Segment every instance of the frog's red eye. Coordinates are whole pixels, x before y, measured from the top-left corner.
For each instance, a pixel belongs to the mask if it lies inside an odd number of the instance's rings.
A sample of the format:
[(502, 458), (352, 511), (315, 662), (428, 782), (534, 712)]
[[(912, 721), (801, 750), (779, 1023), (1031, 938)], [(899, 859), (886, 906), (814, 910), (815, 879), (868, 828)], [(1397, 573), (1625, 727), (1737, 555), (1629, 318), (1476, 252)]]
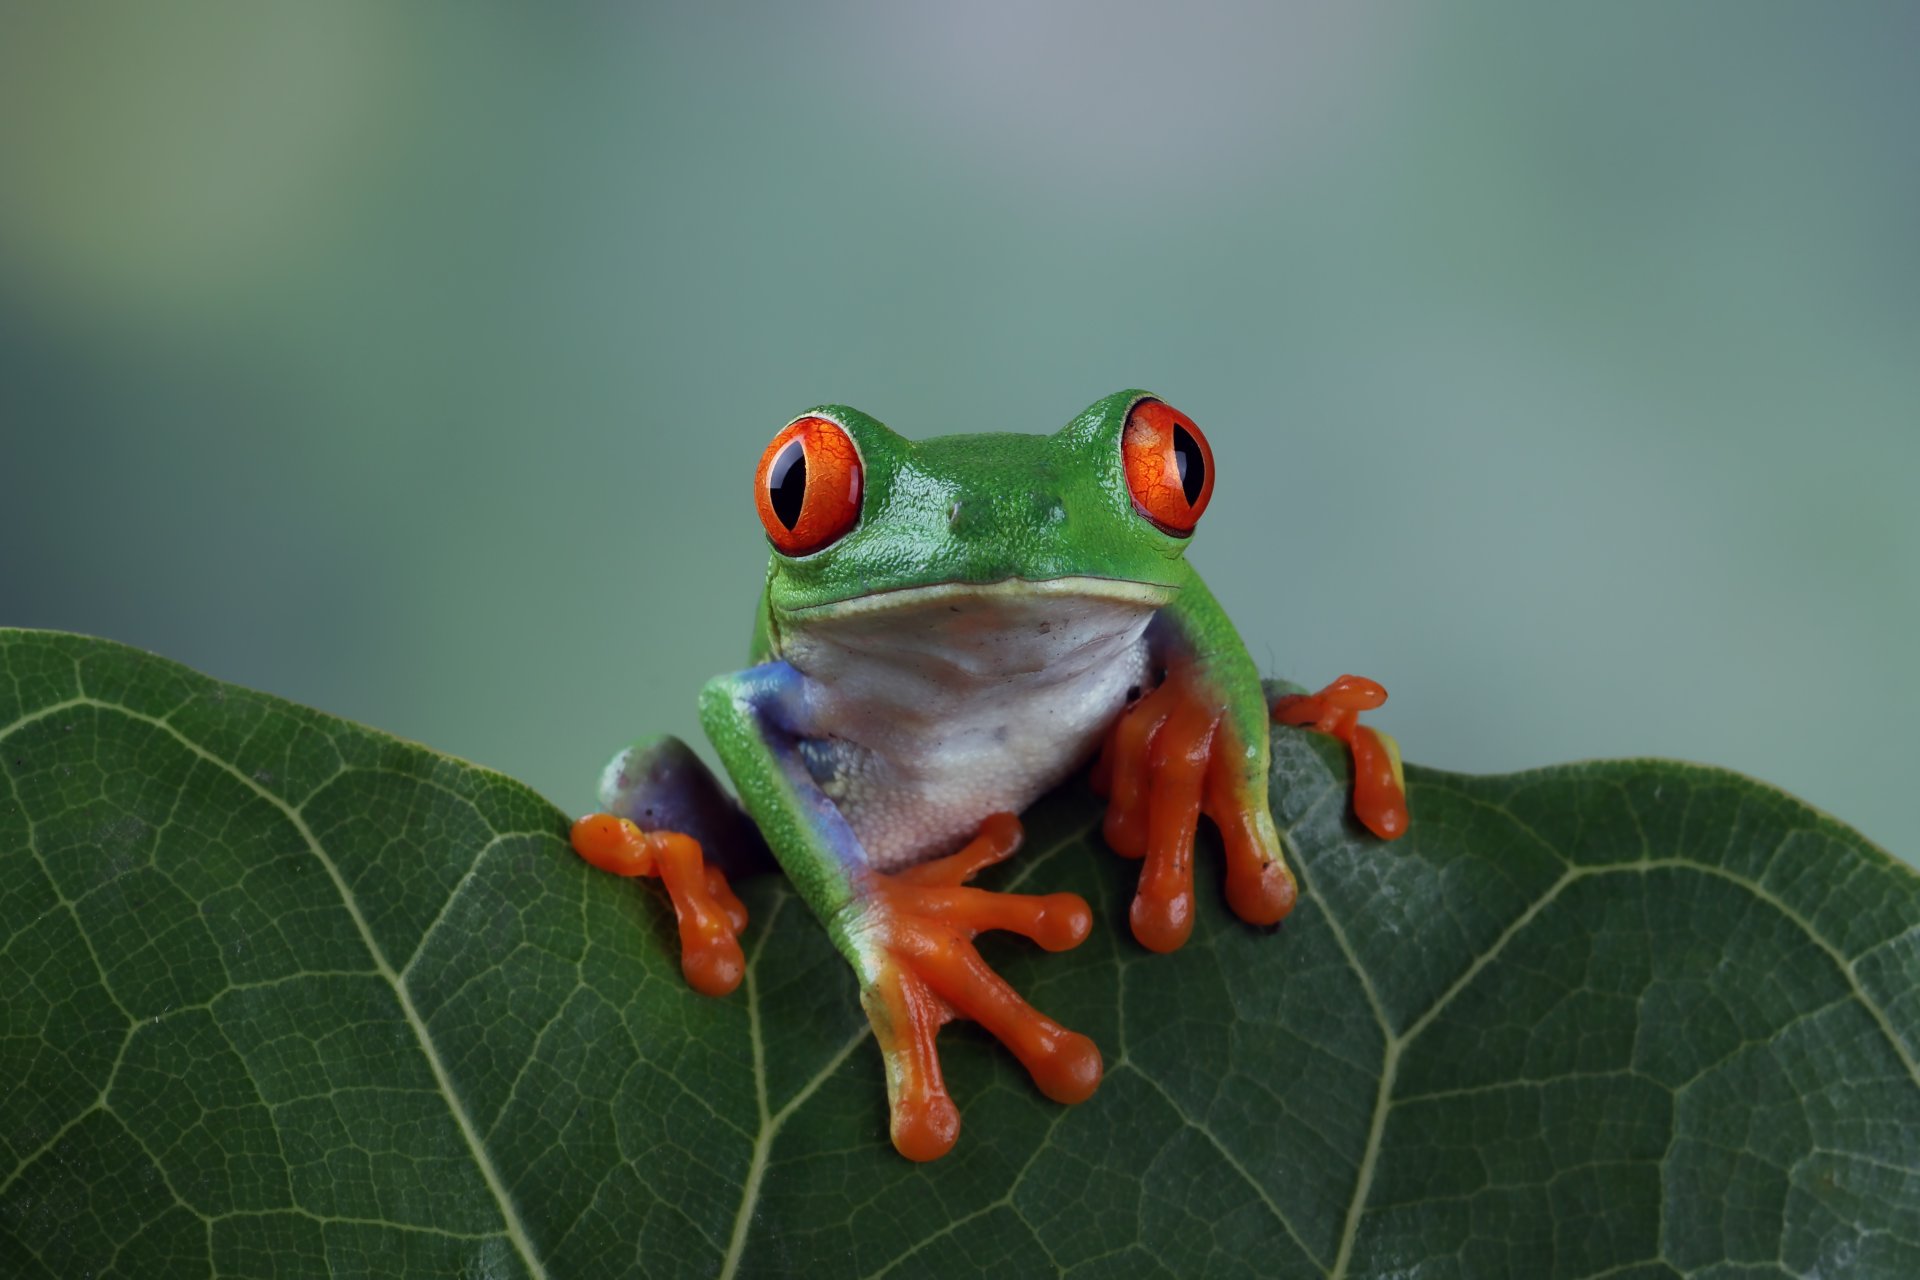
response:
[(827, 419), (809, 416), (791, 423), (772, 440), (759, 464), (755, 482), (757, 509), (768, 536), (778, 551), (789, 556), (802, 556), (826, 547), (853, 528), (861, 513), (862, 469), (858, 451), (845, 429)]
[(1191, 533), (1210, 499), (1214, 482), (1213, 458), (1205, 437), (1189, 417), (1159, 401), (1145, 400), (1135, 406), (1129, 416), (1121, 444), (1128, 485), (1137, 508), (1149, 521), (1166, 533), (1183, 537)]

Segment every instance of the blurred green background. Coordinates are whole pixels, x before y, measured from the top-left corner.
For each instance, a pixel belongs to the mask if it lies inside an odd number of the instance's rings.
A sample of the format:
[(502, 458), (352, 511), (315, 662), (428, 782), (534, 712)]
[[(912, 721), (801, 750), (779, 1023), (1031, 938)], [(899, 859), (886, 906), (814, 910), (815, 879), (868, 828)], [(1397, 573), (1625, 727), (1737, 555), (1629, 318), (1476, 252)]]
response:
[(644, 731), (697, 736), (694, 690), (741, 660), (766, 552), (749, 496), (758, 451), (790, 414), (822, 399), (856, 403), (911, 436), (990, 428), (1048, 432), (1108, 390), (1152, 387), (1207, 428), (1222, 474), (1193, 555), (1270, 671), (1314, 684), (1351, 669), (1393, 690), (1380, 720), (1419, 761), (1473, 772), (1644, 752), (1722, 763), (1783, 784), (1913, 858), (1908, 742), (1920, 708), (1920, 512), (1920, 9), (1910, 5), (1221, 5), (448, 6), (227, 5), (0, 7), (0, 622), (101, 633), (501, 768), (580, 810), (607, 755)]

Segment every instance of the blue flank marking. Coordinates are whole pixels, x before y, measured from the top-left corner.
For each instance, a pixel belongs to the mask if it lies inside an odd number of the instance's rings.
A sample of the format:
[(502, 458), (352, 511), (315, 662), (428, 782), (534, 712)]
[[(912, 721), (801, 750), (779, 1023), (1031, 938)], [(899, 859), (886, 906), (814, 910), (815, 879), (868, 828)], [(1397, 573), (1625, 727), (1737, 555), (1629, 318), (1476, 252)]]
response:
[(784, 661), (774, 661), (744, 670), (733, 677), (741, 695), (755, 711), (769, 750), (781, 766), (793, 794), (809, 817), (809, 826), (858, 884), (870, 865), (863, 847), (835, 803), (823, 792), (808, 759), (809, 749), (819, 750), (818, 740), (812, 738), (806, 713), (807, 681), (804, 675)]

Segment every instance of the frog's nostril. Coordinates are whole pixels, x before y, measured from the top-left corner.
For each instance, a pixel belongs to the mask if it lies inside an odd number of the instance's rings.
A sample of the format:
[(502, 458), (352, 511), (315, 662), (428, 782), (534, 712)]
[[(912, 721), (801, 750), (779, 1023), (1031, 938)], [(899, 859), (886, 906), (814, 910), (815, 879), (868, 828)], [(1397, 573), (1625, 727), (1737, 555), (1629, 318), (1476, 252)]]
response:
[(1032, 510), (1039, 519), (1048, 524), (1057, 524), (1066, 521), (1066, 511), (1062, 501), (1057, 495), (1035, 491), (1029, 494)]
[(964, 504), (961, 500), (955, 500), (950, 506), (948, 517), (950, 528), (958, 529), (961, 527)]

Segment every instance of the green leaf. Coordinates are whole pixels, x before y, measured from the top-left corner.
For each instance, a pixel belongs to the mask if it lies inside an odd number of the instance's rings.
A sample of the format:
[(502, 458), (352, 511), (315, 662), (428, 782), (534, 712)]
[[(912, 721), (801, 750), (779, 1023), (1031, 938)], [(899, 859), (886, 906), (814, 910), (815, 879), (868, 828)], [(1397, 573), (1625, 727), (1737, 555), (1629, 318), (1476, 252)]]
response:
[(1414, 834), (1389, 847), (1358, 836), (1345, 814), (1345, 763), (1330, 742), (1278, 731), (1274, 795), (1307, 891), (1284, 927), (1260, 932), (1228, 917), (1203, 849), (1204, 909), (1193, 943), (1171, 958), (1145, 955), (1123, 929), (1133, 869), (1099, 847), (1095, 802), (1071, 788), (1028, 814), (1029, 847), (990, 884), (1084, 892), (1097, 908), (1096, 936), (1066, 956), (991, 938), (984, 951), (1038, 1005), (1100, 1041), (1109, 1073), (1093, 1101), (1068, 1109), (1041, 1100), (1006, 1054), (968, 1025), (942, 1040), (966, 1128), (951, 1157), (914, 1167), (888, 1148), (881, 1074), (844, 967), (802, 905), (773, 877), (742, 886), (753, 915), (746, 986), (724, 1002), (694, 996), (679, 979), (670, 914), (657, 888), (592, 873), (566, 850), (564, 815), (505, 777), (106, 642), (0, 631), (0, 925), (6, 998), (0, 1053), (0, 1272), (13, 1275), (958, 1276), (1615, 1276), (1920, 1276), (1920, 880), (1856, 835), (1777, 791), (1725, 772), (1662, 762), (1593, 763), (1488, 779), (1410, 770)]

